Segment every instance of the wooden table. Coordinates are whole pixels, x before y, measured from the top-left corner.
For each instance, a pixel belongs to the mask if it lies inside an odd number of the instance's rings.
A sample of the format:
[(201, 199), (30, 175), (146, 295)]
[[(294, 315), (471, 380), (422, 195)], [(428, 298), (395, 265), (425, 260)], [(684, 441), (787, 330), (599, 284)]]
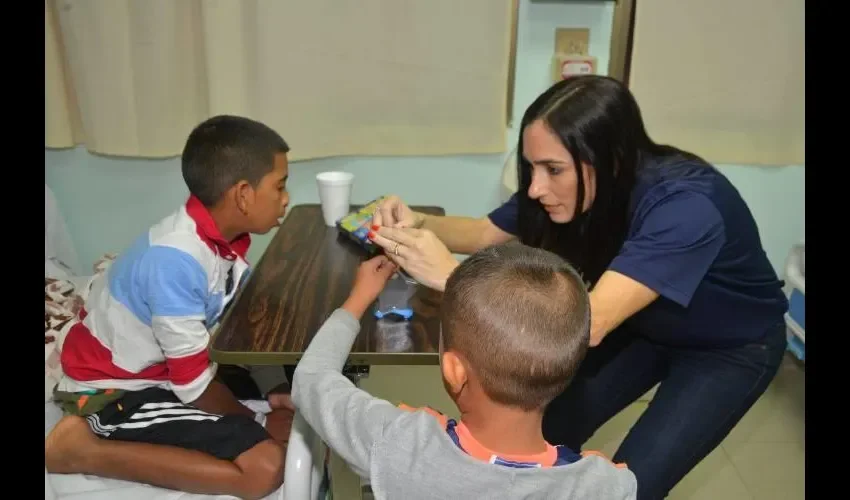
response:
[[(350, 292), (358, 265), (367, 258), (367, 253), (335, 228), (324, 225), (319, 204), (293, 206), (223, 319), (211, 344), (210, 357), (219, 363), (238, 365), (295, 365), (322, 324), (334, 310), (343, 304)], [(439, 307), (442, 294), (421, 285), (411, 302), (415, 313), (410, 321), (385, 319), (377, 320), (370, 309), (361, 321), (361, 329), (348, 360), (348, 365), (409, 365), (438, 364)], [(439, 207), (419, 206), (412, 209), (428, 214), (443, 215), (445, 211)]]

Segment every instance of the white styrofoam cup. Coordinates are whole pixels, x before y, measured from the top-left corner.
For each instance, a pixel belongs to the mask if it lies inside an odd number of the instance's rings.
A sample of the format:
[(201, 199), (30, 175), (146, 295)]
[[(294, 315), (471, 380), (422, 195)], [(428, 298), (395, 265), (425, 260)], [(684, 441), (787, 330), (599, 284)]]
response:
[(320, 172), (316, 177), (319, 195), (324, 221), (327, 226), (334, 226), (338, 220), (347, 215), (350, 209), (350, 200), (354, 177), (353, 173), (338, 171)]

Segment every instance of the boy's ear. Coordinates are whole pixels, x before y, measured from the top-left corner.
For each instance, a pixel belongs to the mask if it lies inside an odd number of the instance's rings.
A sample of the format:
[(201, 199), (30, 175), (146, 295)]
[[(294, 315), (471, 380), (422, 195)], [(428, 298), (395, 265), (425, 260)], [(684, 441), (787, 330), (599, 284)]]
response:
[(446, 351), (441, 354), (441, 369), (446, 388), (450, 393), (451, 396), (457, 396), (466, 384), (468, 380), (468, 372), (462, 360), (458, 355), (451, 351)]
[(250, 183), (244, 180), (241, 180), (233, 186), (232, 191), (234, 197), (236, 206), (242, 213), (247, 215), (247, 211), (254, 201), (255, 193)]

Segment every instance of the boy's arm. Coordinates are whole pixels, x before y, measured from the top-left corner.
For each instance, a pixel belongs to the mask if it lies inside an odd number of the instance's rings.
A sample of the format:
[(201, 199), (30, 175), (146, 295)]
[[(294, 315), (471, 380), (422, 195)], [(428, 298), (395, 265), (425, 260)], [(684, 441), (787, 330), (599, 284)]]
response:
[(369, 477), (372, 453), (377, 441), (381, 439), (386, 424), (404, 413), (388, 402), (374, 397), (359, 389), (341, 373), (354, 341), (360, 329), (359, 319), (371, 302), (353, 296), (327, 319), (306, 350), (296, 369), (292, 386), (292, 399), (298, 411), (315, 432), (361, 477)]
[(254, 413), (239, 402), (226, 386), (214, 380), (216, 365), (210, 361), (208, 354), (209, 333), (205, 325), (206, 315), (207, 278), (203, 269), (195, 259), (183, 251), (169, 247), (152, 247), (148, 252), (140, 268), (144, 281), (144, 293), (151, 311), (151, 326), (155, 337), (162, 349), (168, 371), (169, 387), (182, 402), (193, 405), (206, 412), (217, 414), (241, 414), (253, 417)]

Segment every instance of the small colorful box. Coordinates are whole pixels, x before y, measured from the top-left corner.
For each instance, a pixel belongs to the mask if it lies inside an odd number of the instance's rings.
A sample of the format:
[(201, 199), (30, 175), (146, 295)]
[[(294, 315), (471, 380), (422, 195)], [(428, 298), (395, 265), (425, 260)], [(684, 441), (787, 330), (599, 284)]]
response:
[(363, 248), (370, 254), (379, 254), (380, 248), (371, 241), (368, 237), (373, 216), (379, 205), (385, 198), (383, 196), (371, 201), (361, 208), (345, 216), (338, 221), (337, 226), (340, 231)]

